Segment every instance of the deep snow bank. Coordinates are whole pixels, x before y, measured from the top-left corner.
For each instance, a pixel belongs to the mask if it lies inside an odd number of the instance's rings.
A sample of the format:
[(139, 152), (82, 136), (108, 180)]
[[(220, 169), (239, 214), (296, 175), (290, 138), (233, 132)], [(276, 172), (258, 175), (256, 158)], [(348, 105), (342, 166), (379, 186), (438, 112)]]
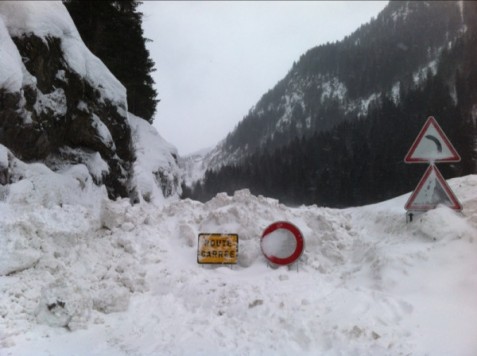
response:
[(58, 172), (53, 172), (41, 163), (27, 164), (15, 158), (4, 146), (0, 145), (0, 172), (6, 172), (3, 168), (8, 167), (8, 180), (14, 183), (0, 186), (0, 277), (0, 314), (4, 322), (0, 328), (0, 344), (4, 346), (5, 337), (21, 332), (25, 326), (32, 322), (73, 329), (85, 327), (89, 324), (92, 310), (108, 313), (127, 309), (131, 293), (145, 290), (144, 274), (138, 263), (133, 263), (129, 255), (121, 254), (131, 242), (113, 237), (107, 227), (115, 225), (118, 218), (124, 223), (127, 219), (139, 221), (127, 214), (127, 209), (133, 209), (128, 200), (109, 201), (105, 186), (97, 187), (85, 165), (79, 164)]
[[(66, 354), (70, 353), (118, 355), (135, 354), (257, 354), (398, 355), (403, 354), (474, 355), (477, 350), (477, 304), (475, 300), (477, 287), (477, 176), (468, 176), (448, 182), (464, 205), (463, 215), (442, 207), (421, 215), (411, 224), (406, 224), (403, 207), (408, 195), (375, 205), (342, 210), (311, 207), (289, 208), (272, 199), (253, 196), (246, 190), (236, 192), (234, 196), (220, 194), (205, 204), (188, 200), (171, 202), (160, 207), (144, 203), (132, 206), (127, 201), (105, 202), (98, 215), (80, 207), (52, 205), (31, 207), (22, 201), (0, 204), (2, 235), (22, 254), (21, 245), (29, 245), (29, 251), (35, 254), (35, 261), (0, 278), (0, 314), (4, 322), (0, 327), (0, 344), (6, 354)], [(269, 269), (259, 247), (259, 235), (268, 224), (277, 220), (289, 220), (299, 227), (305, 236), (305, 252), (299, 264), (291, 268)], [(231, 232), (239, 234), (239, 264), (233, 268), (198, 266), (196, 262), (197, 233), (204, 232)], [(60, 327), (85, 330), (66, 333)]]
[[(3, 178), (0, 191), (0, 275), (7, 275), (34, 266), (40, 259), (42, 255), (41, 238), (49, 238), (55, 235), (67, 237), (77, 234), (85, 234), (100, 227), (100, 218), (102, 201), (108, 198), (104, 187), (97, 187), (85, 166), (81, 165), (72, 166), (60, 172), (54, 172), (41, 163), (27, 164), (15, 158), (9, 150), (0, 144), (0, 174)], [(54, 228), (54, 232), (49, 229)]]

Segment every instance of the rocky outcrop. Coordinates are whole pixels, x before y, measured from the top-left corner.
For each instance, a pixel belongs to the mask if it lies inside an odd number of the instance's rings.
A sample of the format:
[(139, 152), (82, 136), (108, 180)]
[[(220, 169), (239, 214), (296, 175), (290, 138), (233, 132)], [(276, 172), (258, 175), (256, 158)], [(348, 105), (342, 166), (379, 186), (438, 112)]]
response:
[(97, 183), (103, 183), (107, 186), (110, 197), (127, 196), (130, 166), (134, 158), (131, 143), (130, 129), (127, 120), (126, 108), (103, 98), (99, 90), (70, 68), (64, 58), (61, 46), (61, 39), (52, 37), (41, 38), (33, 34), (13, 38), (30, 78), (19, 92), (11, 93), (0, 89), (0, 142), (9, 148), (16, 156), (25, 161), (45, 161), (51, 168), (58, 169), (67, 164), (82, 163), (89, 165), (84, 159), (96, 151), (108, 166), (98, 177), (97, 172), (91, 172)]
[[(149, 123), (128, 113), (126, 89), (111, 73), (105, 65), (86, 47), (66, 9), (61, 2), (20, 2), (6, 1), (0, 3), (0, 145), (8, 148), (9, 154), (26, 163), (39, 162), (46, 164), (53, 171), (63, 173), (78, 165), (83, 165), (96, 185), (105, 185), (110, 198), (129, 197), (133, 201), (144, 200), (158, 202), (169, 197), (177, 197), (180, 193), (179, 172), (176, 149), (165, 141)], [(0, 185), (7, 185), (23, 178), (11, 174), (7, 157), (0, 159)]]
[[(80, 162), (86, 165), (97, 184), (105, 184), (111, 198), (129, 196), (129, 181), (134, 154), (127, 114), (126, 91), (101, 62), (86, 48), (62, 4), (17, 4), (9, 2), (0, 6), (0, 26), (2, 30), (2, 50), (12, 58), (4, 60), (13, 70), (13, 74), (3, 71), (0, 79), (0, 143), (9, 148), (14, 155), (26, 162), (41, 161), (54, 170), (59, 170)], [(31, 14), (32, 10), (42, 10), (37, 14)], [(40, 20), (41, 14), (49, 14)]]

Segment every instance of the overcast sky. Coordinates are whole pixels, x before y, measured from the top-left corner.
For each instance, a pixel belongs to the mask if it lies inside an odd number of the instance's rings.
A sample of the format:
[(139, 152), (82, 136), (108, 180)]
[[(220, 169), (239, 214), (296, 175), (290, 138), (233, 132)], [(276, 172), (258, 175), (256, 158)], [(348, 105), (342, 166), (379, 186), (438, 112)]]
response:
[(157, 69), (153, 74), (160, 100), (155, 118), (154, 125), (165, 139), (178, 148), (180, 155), (185, 155), (203, 148), (214, 146), (227, 135), (267, 91), (286, 75), (296, 60), (309, 49), (327, 42), (339, 41), (378, 14), (387, 5), (386, 1), (187, 1), (145, 1), (139, 10), (144, 13), (143, 24), (145, 36), (153, 41), (147, 45)]

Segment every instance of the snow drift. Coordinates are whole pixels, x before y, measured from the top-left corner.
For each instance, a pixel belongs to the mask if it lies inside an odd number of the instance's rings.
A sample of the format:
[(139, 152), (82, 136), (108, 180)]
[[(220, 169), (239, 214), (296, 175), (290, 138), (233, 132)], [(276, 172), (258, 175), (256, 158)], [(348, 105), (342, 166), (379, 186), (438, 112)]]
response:
[[(403, 354), (474, 355), (477, 350), (477, 304), (475, 300), (477, 288), (477, 175), (448, 181), (465, 208), (462, 215), (442, 206), (419, 216), (413, 223), (406, 223), (403, 207), (408, 195), (375, 205), (341, 210), (308, 206), (289, 208), (272, 199), (253, 196), (245, 189), (230, 196), (221, 193), (205, 204), (189, 200), (169, 201), (160, 207), (144, 202), (133, 206), (126, 200), (113, 201), (100, 199), (100, 194), (89, 194), (90, 204), (73, 205), (64, 198), (62, 205), (35, 203), (19, 199), (0, 202), (1, 251), (14, 254), (25, 263), (3, 262), (0, 280), (0, 346), (6, 355), (51, 354), (151, 355), (156, 354), (261, 354), (398, 355)], [(299, 227), (305, 238), (305, 251), (299, 263), (289, 268), (270, 268), (260, 251), (259, 238), (264, 228), (276, 220), (289, 220)], [(239, 263), (233, 267), (199, 266), (196, 261), (198, 232), (239, 233)]]

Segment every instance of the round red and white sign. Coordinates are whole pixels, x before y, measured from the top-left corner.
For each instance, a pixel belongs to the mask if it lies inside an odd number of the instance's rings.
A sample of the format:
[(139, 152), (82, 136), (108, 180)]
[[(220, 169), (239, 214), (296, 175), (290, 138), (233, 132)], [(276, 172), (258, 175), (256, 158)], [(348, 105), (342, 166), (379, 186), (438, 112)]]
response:
[(299, 229), (294, 225), (288, 222), (283, 221), (279, 221), (272, 224), (265, 229), (262, 235), (260, 243), (262, 252), (267, 259), (271, 262), (278, 265), (288, 265), (296, 261), (301, 255), (304, 249), (304, 241), (303, 236)]

